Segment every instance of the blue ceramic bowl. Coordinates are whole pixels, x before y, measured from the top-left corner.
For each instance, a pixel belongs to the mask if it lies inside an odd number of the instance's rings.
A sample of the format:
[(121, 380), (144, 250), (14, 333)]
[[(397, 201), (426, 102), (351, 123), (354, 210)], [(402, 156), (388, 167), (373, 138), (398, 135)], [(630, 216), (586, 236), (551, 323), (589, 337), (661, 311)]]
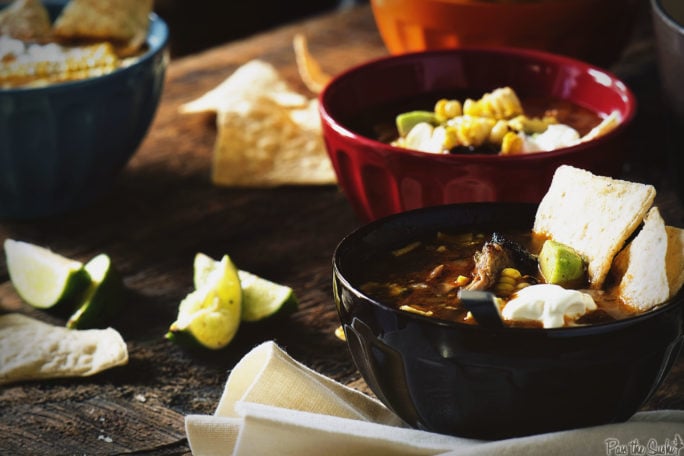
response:
[[(92, 202), (110, 187), (117, 176), (135, 152), (146, 134), (159, 104), (168, 60), (167, 44), (169, 36), (168, 27), (162, 19), (152, 13), (147, 41), (147, 50), (131, 65), (100, 77), (34, 88), (0, 89), (0, 218), (33, 218), (58, 214), (82, 207)], [(52, 16), (56, 16), (66, 2), (45, 2)]]
[(359, 288), (364, 281), (363, 268), (383, 253), (440, 231), (482, 229), (530, 229), (537, 205), (516, 203), (471, 203), (440, 206), (406, 212), (372, 222), (346, 237), (336, 249), (333, 262), (333, 289), (338, 312), (353, 360), (369, 386), (379, 399), (410, 425), (430, 431), (482, 439), (506, 438), (623, 421), (631, 417), (653, 394), (669, 372), (684, 342), (684, 292), (680, 291), (670, 302), (639, 316), (613, 322), (578, 327), (547, 329), (513, 328), (489, 328), (439, 320), (394, 309), (365, 295)]

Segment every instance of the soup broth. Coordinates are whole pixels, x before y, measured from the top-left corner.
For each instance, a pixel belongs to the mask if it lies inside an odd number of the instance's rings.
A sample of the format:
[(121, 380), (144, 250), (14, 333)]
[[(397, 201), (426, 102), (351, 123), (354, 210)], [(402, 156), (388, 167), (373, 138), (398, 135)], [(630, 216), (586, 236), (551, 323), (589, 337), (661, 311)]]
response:
[[(360, 289), (370, 297), (394, 308), (438, 319), (469, 324), (477, 324), (461, 304), (458, 297), (459, 290), (472, 280), (475, 263), (474, 257), (492, 237), (492, 233), (448, 233), (439, 232), (434, 237), (417, 240), (387, 253), (375, 261), (370, 262), (365, 274), (366, 280)], [(610, 285), (604, 290), (581, 290), (590, 294), (598, 306), (597, 310), (587, 313), (572, 324), (592, 324), (612, 321), (635, 315), (635, 311), (623, 305)], [(533, 237), (530, 232), (506, 232), (505, 237), (524, 248), (532, 255), (538, 254), (544, 239)], [(537, 268), (522, 272), (521, 282), (529, 284), (544, 283), (543, 278)], [(507, 322), (508, 326), (541, 327), (537, 322)], [(511, 297), (494, 293), (505, 302)]]

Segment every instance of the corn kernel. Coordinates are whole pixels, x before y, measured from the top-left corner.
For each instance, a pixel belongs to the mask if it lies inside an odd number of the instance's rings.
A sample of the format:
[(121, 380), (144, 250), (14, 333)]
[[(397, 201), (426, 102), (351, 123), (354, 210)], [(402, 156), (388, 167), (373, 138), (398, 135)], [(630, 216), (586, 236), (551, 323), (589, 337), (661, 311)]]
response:
[(514, 132), (510, 131), (505, 134), (502, 141), (501, 150), (501, 155), (509, 155), (521, 153), (523, 148), (523, 139)]
[(342, 326), (338, 326), (335, 330), (334, 333), (335, 335), (339, 340), (346, 341), (346, 337)]
[(459, 145), (458, 133), (454, 128), (446, 127), (445, 130), (444, 149), (447, 150), (453, 149)]
[(505, 268), (501, 271), (501, 275), (503, 276), (516, 278), (516, 279), (521, 277), (521, 274), (519, 270), (515, 268), (512, 268), (508, 267), (510, 268)]
[(509, 131), (507, 122), (504, 120), (498, 120), (493, 127), (490, 133), (489, 138), (489, 142), (496, 145), (500, 145), (502, 143), (504, 135)]
[(470, 278), (462, 275), (460, 275), (455, 279), (454, 283), (458, 286), (463, 286), (468, 284), (471, 280)]
[(517, 283), (517, 282), (516, 278), (509, 276), (501, 275), (498, 280), (497, 284), (509, 284), (513, 286)]
[(511, 284), (501, 283), (497, 283), (494, 288), (494, 291), (497, 296), (508, 296), (513, 292), (514, 288), (515, 287)]

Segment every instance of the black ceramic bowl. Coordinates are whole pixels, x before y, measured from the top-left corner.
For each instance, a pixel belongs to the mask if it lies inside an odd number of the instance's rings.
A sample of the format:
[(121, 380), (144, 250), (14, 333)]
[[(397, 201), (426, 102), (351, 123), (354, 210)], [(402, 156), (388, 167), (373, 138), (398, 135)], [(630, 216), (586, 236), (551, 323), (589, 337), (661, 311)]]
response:
[(473, 203), (431, 207), (390, 216), (365, 225), (342, 240), (334, 253), (333, 266), (335, 301), (353, 359), (367, 383), (380, 400), (409, 424), (419, 429), (473, 438), (498, 439), (624, 421), (631, 417), (649, 398), (662, 382), (676, 359), (683, 342), (684, 293), (680, 292), (672, 301), (640, 316), (614, 322), (581, 327), (549, 329), (509, 328), (492, 329), (437, 320), (393, 309), (364, 295), (359, 289), (365, 266), (381, 253), (405, 245), (411, 240), (443, 230), (531, 228), (537, 205), (510, 203)]

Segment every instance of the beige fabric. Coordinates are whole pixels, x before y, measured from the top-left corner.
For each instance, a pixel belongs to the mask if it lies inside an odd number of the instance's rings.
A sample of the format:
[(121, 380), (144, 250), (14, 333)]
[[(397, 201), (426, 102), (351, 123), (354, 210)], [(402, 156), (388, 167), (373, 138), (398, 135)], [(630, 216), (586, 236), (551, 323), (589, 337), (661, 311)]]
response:
[(113, 328), (102, 329), (76, 330), (48, 324), (21, 314), (12, 313), (0, 316), (0, 385), (19, 381), (65, 377), (90, 376), (109, 368), (126, 364), (128, 360), (127, 346), (119, 333)]
[(235, 404), (240, 401), (257, 403), (309, 412), (314, 412), (357, 420), (383, 422), (399, 426), (402, 422), (380, 403), (355, 390), (343, 386), (295, 361), (272, 342), (267, 342), (255, 348), (235, 366), (226, 384), (225, 389), (216, 411), (217, 416), (236, 417), (240, 415), (235, 410)]
[(486, 442), (443, 435), (410, 429), (376, 400), (321, 375), (292, 359), (273, 342), (265, 342), (252, 350), (233, 368), (214, 416), (190, 415), (186, 417), (186, 431), (193, 454), (197, 456), (212, 455), (277, 455), (281, 456), (313, 454), (334, 455), (460, 455), (543, 455), (610, 454), (606, 446), (626, 445), (636, 439), (646, 446), (650, 441), (663, 445), (684, 437), (684, 411), (664, 411), (639, 413), (626, 423), (491, 442)]

